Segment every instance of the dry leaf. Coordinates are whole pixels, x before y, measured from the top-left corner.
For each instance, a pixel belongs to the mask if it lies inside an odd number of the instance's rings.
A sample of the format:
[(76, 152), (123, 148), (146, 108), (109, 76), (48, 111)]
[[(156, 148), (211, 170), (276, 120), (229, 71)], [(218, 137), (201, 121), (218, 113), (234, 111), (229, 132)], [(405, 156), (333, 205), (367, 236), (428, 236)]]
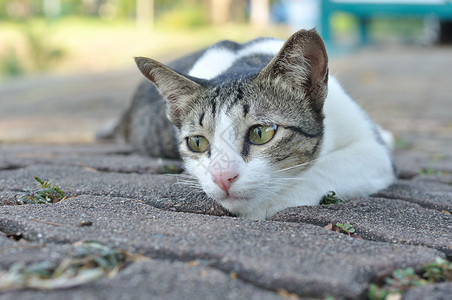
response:
[(233, 280), (237, 280), (237, 274), (234, 272), (232, 272), (229, 274), (231, 279)]
[(331, 223), (327, 224), (329, 225), (324, 226), (324, 229), (331, 230), (333, 230), (333, 224)]
[(187, 262), (188, 265), (191, 266), (195, 267), (199, 265), (199, 261), (195, 260)]
[(279, 295), (284, 298), (293, 299), (299, 299), (298, 295), (294, 293), (291, 293), (286, 290), (282, 288), (278, 289), (277, 290), (278, 295)]

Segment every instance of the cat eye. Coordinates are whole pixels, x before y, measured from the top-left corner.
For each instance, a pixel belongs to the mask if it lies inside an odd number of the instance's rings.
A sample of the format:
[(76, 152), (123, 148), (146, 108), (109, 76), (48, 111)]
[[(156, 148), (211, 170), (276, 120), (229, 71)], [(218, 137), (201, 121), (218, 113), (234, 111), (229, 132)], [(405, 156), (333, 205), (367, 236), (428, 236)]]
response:
[(257, 145), (261, 145), (266, 143), (270, 141), (273, 137), (277, 129), (277, 125), (264, 126), (262, 125), (258, 125), (251, 127), (251, 128), (249, 132), (249, 139), (251, 143)]
[(186, 138), (188, 148), (192, 151), (201, 153), (206, 151), (209, 145), (209, 143), (207, 139), (205, 137), (201, 136), (190, 136)]

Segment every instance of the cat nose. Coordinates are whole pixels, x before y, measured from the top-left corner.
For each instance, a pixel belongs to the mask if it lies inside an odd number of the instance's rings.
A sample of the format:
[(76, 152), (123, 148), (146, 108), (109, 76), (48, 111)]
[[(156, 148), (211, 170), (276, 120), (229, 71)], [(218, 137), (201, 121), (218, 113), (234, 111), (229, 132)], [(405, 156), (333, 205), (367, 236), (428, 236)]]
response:
[(221, 189), (227, 193), (228, 193), (229, 190), (233, 182), (238, 179), (239, 174), (235, 171), (222, 171), (218, 172), (212, 173), (212, 179)]

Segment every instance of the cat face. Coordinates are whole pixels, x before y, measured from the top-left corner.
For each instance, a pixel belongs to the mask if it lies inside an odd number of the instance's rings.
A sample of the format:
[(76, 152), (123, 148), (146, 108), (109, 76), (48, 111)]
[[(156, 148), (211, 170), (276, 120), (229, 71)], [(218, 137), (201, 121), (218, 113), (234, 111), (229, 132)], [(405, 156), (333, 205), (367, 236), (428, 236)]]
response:
[[(207, 194), (233, 213), (240, 215), (254, 214), (258, 207), (265, 207), (291, 185), (291, 180), (312, 162), (319, 153), (323, 127), (322, 116), (314, 113), (306, 102), (294, 101), (275, 96), (280, 94), (275, 87), (269, 86), (265, 88), (257, 81), (244, 83), (236, 83), (221, 88), (219, 93), (208, 92), (202, 102), (198, 100), (197, 107), (183, 114), (180, 130), (180, 152), (184, 160), (187, 171), (197, 177), (203, 189)], [(242, 101), (236, 101), (238, 94), (243, 96)], [(216, 98), (209, 98), (213, 94)]]
[(327, 72), (327, 59), (321, 38), (313, 31), (300, 31), (288, 40), (278, 55), (265, 67), (257, 73), (238, 78), (230, 78), (222, 82), (208, 83), (200, 81), (196, 82), (173, 71), (159, 63), (148, 59), (138, 58), (137, 62), (142, 72), (156, 85), (167, 101), (169, 119), (180, 129), (180, 152), (187, 170), (197, 178), (206, 194), (236, 215), (248, 217), (263, 218), (272, 213), (279, 196), (292, 186), (292, 181), (296, 175), (298, 180), (301, 173), (314, 162), (319, 153), (323, 134), (323, 103), (326, 96)]

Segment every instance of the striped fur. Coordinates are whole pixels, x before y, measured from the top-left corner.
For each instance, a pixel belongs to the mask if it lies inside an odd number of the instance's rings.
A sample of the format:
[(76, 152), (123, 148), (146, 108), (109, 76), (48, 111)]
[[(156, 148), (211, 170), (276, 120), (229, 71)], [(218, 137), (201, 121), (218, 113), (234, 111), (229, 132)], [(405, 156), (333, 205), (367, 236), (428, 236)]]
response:
[[(316, 205), (327, 192), (334, 191), (345, 200), (357, 196), (365, 196), (389, 185), (394, 179), (390, 152), (386, 144), (382, 142), (377, 128), (328, 73), (328, 59), (322, 40), (315, 31), (298, 31), (285, 43), (272, 39), (259, 39), (242, 45), (231, 42), (221, 42), (206, 50), (185, 75), (179, 73), (151, 59), (137, 57), (137, 64), (145, 76), (154, 83), (167, 101), (169, 119), (176, 125), (180, 132), (179, 149), (187, 170), (196, 177), (206, 193), (236, 215), (249, 218), (264, 219), (287, 207), (302, 205)], [(250, 130), (257, 125), (278, 126), (271, 141), (261, 145), (254, 144), (249, 138)], [(203, 136), (210, 142), (205, 152), (195, 152), (188, 147), (187, 138), (192, 136)]]

